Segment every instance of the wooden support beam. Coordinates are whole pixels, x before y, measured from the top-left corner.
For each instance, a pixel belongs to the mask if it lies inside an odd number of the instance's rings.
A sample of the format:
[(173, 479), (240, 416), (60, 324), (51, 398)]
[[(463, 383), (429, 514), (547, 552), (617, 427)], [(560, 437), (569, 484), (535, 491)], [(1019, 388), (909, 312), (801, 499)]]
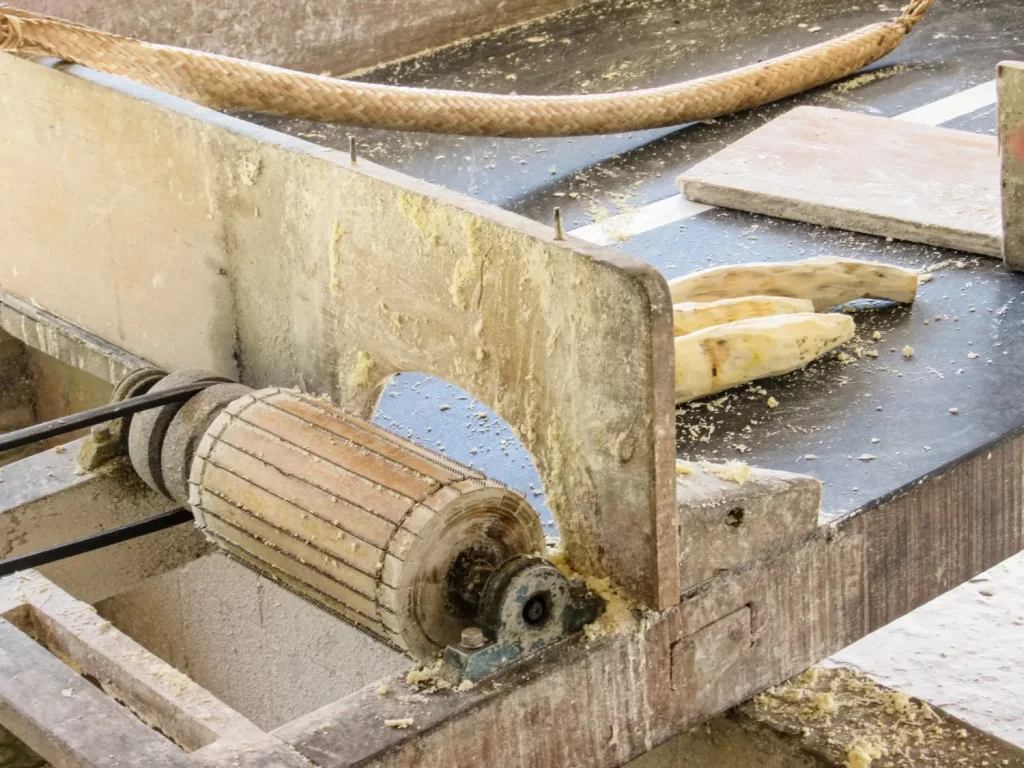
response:
[(131, 370), (151, 366), (147, 361), (17, 296), (0, 290), (0, 329), (30, 347), (110, 384), (115, 384)]
[[(112, 626), (87, 605), (56, 587), (36, 572), (31, 571), (17, 578), (0, 581), (0, 614), (123, 706), (142, 722), (156, 729), (189, 753), (194, 764), (217, 766), (257, 753), (270, 765), (282, 768), (300, 768), (306, 764), (301, 758), (191, 680)], [(258, 766), (264, 763), (246, 761), (246, 765)], [(45, 729), (53, 729), (53, 723), (43, 723)]]
[[(0, 468), (0, 559), (17, 556), (171, 510), (175, 504), (146, 487), (124, 460), (116, 460), (95, 473), (79, 473), (74, 460), (81, 441), (75, 441), (64, 447), (49, 450)], [(147, 578), (172, 569), (209, 551), (210, 545), (192, 525), (184, 525), (41, 567), (41, 572), (83, 601), (94, 603), (130, 588)]]
[(1024, 270), (1024, 63), (1008, 61), (1000, 63), (998, 70), (998, 105), (1002, 179), (1003, 259), (1011, 269)]
[(0, 718), (9, 730), (52, 765), (92, 767), (135, 765), (156, 768), (185, 768), (193, 765), (179, 748), (140, 721), (7, 621), (0, 618)]
[(680, 538), (680, 584), (686, 589), (712, 578), (715, 574), (734, 569), (790, 547), (797, 541), (813, 534), (817, 528), (821, 497), (821, 482), (811, 477), (791, 473), (754, 468), (741, 464), (704, 465), (679, 461), (676, 493)]

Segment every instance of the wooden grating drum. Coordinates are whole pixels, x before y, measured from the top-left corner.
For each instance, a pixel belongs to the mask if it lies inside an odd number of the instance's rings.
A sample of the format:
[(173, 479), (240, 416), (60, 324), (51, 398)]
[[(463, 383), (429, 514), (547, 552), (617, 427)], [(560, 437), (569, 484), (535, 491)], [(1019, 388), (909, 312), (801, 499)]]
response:
[(544, 535), (538, 516), (529, 504), (519, 495), (467, 467), (444, 458), (321, 401), (293, 392), (275, 388), (253, 392), (234, 401), (218, 415), (200, 442), (190, 469), (190, 502), (198, 525), (214, 542), (247, 565), (416, 658), (427, 659), (446, 646), (458, 642), (462, 629), (473, 624), (476, 598), (489, 572), (512, 556), (544, 551)]

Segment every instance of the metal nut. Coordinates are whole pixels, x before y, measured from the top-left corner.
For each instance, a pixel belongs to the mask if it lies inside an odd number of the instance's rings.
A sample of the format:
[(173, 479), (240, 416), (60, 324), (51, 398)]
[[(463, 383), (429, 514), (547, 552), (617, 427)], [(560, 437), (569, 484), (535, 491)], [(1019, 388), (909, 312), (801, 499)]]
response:
[(462, 647), (472, 650), (479, 648), (486, 644), (486, 639), (482, 630), (477, 627), (468, 627), (462, 630), (460, 643)]

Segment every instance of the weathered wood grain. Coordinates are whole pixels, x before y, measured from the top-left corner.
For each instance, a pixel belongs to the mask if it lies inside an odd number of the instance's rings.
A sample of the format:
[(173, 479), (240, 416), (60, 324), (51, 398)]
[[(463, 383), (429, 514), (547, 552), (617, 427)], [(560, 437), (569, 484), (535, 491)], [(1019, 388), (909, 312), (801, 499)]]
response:
[(1003, 228), (1003, 258), (1008, 267), (1018, 270), (1024, 270), (1024, 155), (1024, 108), (1024, 62), (1002, 62), (998, 69), (998, 94), (999, 136), (1001, 151), (1001, 181)]
[[(556, 765), (617, 766), (790, 676), (1024, 548), (1023, 440), (1018, 434), (973, 454), (941, 473), (905, 488), (881, 504), (821, 528), (794, 545), (720, 574), (687, 592), (678, 606), (646, 620), (642, 631), (569, 645), (507, 671), (466, 694), (441, 693), (420, 700), (399, 698), (409, 692), (400, 678), (388, 681), (393, 695), (382, 697), (372, 687), (279, 728), (274, 733), (324, 768), (355, 766), (420, 767), (493, 764), (537, 767)], [(412, 717), (415, 725), (404, 732), (383, 726), (384, 718)], [(716, 640), (726, 645), (717, 655), (707, 653), (708, 644)]]
[(680, 176), (682, 195), (693, 201), (993, 256), (1000, 256), (1002, 235), (999, 198), (999, 164), (997, 143), (994, 137), (840, 110), (800, 106), (755, 131)]
[[(554, 240), (551, 228), (381, 167), (228, 117), (82, 68), (59, 71), (5, 55), (0, 58), (0, 218), (7, 240), (0, 256), (0, 288), (35, 301), (46, 310), (166, 368), (206, 368), (256, 386), (298, 386), (368, 416), (385, 381), (396, 372), (418, 370), (453, 382), (492, 408), (512, 426), (536, 461), (571, 560), (582, 572), (611, 576), (633, 597), (653, 607), (668, 607), (679, 597), (673, 488), (672, 308), (665, 281), (655, 269), (618, 253), (573, 240)], [(62, 227), (52, 227), (54, 210), (62, 211)]]
[(110, 384), (115, 384), (129, 372), (135, 369), (151, 366), (146, 360), (130, 353), (79, 327), (47, 312), (30, 302), (0, 290), (0, 328), (26, 345)]
[(0, 717), (8, 729), (51, 764), (58, 766), (86, 766), (93, 767), (135, 765), (156, 768), (184, 768), (192, 764), (181, 750), (137, 719), (8, 622), (0, 618)]
[(583, 4), (588, 0), (462, 0), (440, 3), (429, 0), (309, 0), (299, 3), (269, 3), (256, 0), (217, 0), (202, 3), (144, 0), (110, 3), (99, 0), (22, 0), (20, 7), (60, 17), (119, 34), (144, 38), (150, 42), (181, 46), (313, 72), (329, 70), (338, 75), (412, 55)]
[(791, 546), (797, 541), (814, 533), (817, 527), (821, 496), (821, 482), (811, 477), (790, 473), (747, 467), (742, 473), (732, 470), (737, 479), (727, 479), (730, 469), (724, 465), (704, 467), (697, 464), (681, 463), (676, 493), (680, 540), (680, 584), (685, 589), (707, 580), (719, 572), (735, 568)]
[[(218, 766), (258, 752), (273, 761), (266, 765), (297, 768), (306, 764), (301, 758), (191, 680), (184, 674), (155, 656), (102, 618), (88, 605), (73, 598), (37, 573), (30, 572), (0, 582), (0, 614), (81, 675), (78, 685), (86, 684), (86, 678), (145, 724), (159, 731), (190, 755), (190, 764)], [(60, 738), (53, 721), (46, 720), (40, 724), (49, 738)]]

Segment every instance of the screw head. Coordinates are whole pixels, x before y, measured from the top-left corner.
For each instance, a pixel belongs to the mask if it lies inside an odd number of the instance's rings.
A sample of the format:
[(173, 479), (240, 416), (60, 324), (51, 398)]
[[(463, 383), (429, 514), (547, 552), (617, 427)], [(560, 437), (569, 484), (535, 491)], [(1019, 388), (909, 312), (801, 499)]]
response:
[(472, 650), (479, 648), (486, 644), (486, 639), (481, 629), (477, 627), (468, 627), (462, 630), (460, 643), (462, 647)]

